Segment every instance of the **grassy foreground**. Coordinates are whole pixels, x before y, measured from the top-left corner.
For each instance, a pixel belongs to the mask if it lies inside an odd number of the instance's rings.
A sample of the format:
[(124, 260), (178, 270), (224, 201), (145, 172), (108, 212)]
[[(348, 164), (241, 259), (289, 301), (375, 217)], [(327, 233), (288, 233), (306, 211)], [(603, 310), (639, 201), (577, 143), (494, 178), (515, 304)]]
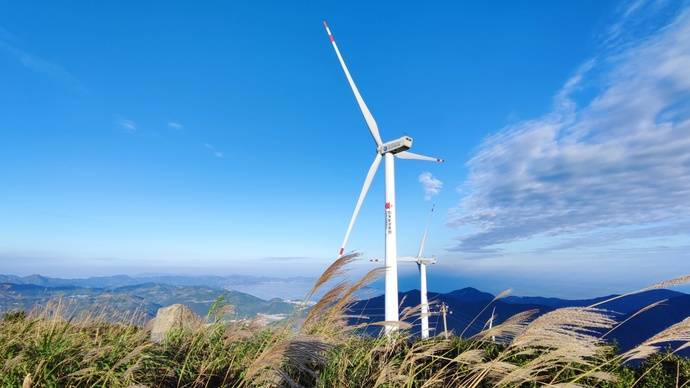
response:
[[(5, 315), (0, 322), (0, 385), (4, 387), (129, 387), (303, 386), (332, 387), (488, 387), (492, 386), (549, 387), (595, 386), (600, 387), (682, 387), (690, 384), (690, 361), (673, 353), (690, 345), (690, 320), (685, 320), (659, 333), (630, 351), (620, 354), (601, 340), (598, 333), (613, 329), (618, 325), (605, 310), (598, 307), (560, 309), (535, 318), (533, 312), (519, 313), (503, 323), (469, 338), (452, 337), (447, 340), (439, 337), (424, 341), (411, 338), (404, 322), (395, 336), (374, 338), (359, 334), (359, 328), (346, 325), (347, 308), (357, 290), (377, 277), (381, 270), (374, 270), (353, 284), (339, 280), (345, 267), (355, 256), (346, 256), (336, 261), (319, 279), (311, 293), (328, 284), (329, 289), (299, 324), (294, 320), (269, 328), (260, 328), (248, 323), (225, 324), (209, 315), (209, 324), (190, 331), (172, 331), (161, 344), (149, 342), (149, 332), (132, 320), (115, 323), (100, 314), (64, 320), (59, 308), (46, 308), (33, 314), (15, 313)], [(687, 282), (687, 277), (649, 287), (656, 288)], [(624, 366), (631, 360), (643, 360), (639, 367)], [(413, 309), (402, 313), (413, 318), (419, 312)], [(661, 347), (670, 343), (676, 346), (659, 353)]]

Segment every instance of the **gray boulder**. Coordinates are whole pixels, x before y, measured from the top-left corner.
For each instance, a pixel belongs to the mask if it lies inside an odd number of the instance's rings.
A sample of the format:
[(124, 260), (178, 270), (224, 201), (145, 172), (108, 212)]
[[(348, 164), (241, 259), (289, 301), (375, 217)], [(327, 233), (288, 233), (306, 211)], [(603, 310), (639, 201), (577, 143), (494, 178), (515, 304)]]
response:
[(169, 331), (175, 329), (180, 329), (186, 331), (191, 331), (200, 327), (203, 323), (202, 319), (187, 307), (181, 304), (173, 304), (159, 309), (155, 318), (153, 318), (145, 327), (151, 331), (150, 337), (153, 342), (161, 342)]

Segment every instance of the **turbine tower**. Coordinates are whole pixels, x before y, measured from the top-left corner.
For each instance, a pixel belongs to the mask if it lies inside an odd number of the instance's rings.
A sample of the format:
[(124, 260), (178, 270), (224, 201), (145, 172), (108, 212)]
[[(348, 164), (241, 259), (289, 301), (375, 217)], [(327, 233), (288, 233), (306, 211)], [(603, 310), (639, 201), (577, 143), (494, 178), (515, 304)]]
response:
[(420, 294), (421, 316), (421, 337), (424, 339), (429, 338), (429, 309), (427, 293), (427, 284), (426, 267), (430, 264), (436, 264), (437, 262), (436, 258), (432, 257), (424, 258), (423, 254), (425, 243), (427, 239), (429, 226), (433, 215), (434, 205), (432, 206), (429, 217), (420, 245), (418, 253), (416, 257), (400, 257), (398, 260), (408, 262), (413, 262), (417, 264), (420, 275)]
[(398, 305), (396, 221), (394, 158), (442, 162), (442, 159), (435, 158), (408, 152), (412, 145), (413, 138), (406, 136), (384, 143), (381, 138), (377, 123), (364, 101), (342, 57), (328, 24), (324, 20), (324, 26), (349, 84), (375, 143), (376, 149), (376, 154), (367, 174), (339, 252), (339, 256), (343, 255), (354, 224), (362, 204), (375, 174), (383, 157), (385, 169), (385, 308), (385, 319), (388, 323), (384, 330), (388, 333), (398, 328), (397, 323), (399, 319)]

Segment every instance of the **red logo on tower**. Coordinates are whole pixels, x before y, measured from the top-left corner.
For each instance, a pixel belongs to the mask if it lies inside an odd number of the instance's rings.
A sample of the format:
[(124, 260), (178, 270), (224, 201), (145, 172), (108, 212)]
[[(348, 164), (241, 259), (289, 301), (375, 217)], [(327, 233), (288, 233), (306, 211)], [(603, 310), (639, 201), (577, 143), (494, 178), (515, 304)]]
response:
[(385, 204), (385, 221), (386, 233), (388, 234), (392, 234), (392, 216), (391, 205), (388, 201)]

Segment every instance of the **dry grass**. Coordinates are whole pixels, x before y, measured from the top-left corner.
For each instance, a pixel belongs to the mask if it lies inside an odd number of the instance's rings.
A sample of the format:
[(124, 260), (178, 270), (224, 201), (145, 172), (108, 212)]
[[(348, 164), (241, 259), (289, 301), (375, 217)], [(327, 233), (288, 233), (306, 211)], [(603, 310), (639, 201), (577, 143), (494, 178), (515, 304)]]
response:
[[(601, 339), (627, 321), (616, 322), (612, 313), (596, 306), (559, 309), (537, 317), (535, 310), (519, 313), (466, 339), (454, 335), (448, 340), (437, 337), (422, 341), (412, 337), (409, 323), (401, 321), (399, 330), (389, 336), (373, 337), (361, 334), (361, 329), (386, 321), (348, 327), (348, 309), (357, 291), (377, 278), (383, 269), (375, 269), (351, 284), (345, 278), (346, 268), (357, 256), (349, 255), (340, 258), (325, 271), (309, 294), (310, 298), (322, 288), (331, 285), (306, 315), (301, 325), (297, 316), (269, 329), (246, 323), (227, 324), (217, 321), (187, 332), (172, 331), (161, 344), (150, 342), (139, 314), (119, 315), (104, 310), (70, 319), (66, 318), (69, 307), (59, 302), (28, 314), (9, 314), (0, 323), (0, 385), (29, 387), (58, 386), (91, 387), (125, 387), (136, 384), (152, 387), (279, 386), (354, 387), (441, 387), (534, 386), (567, 387), (594, 386), (613, 387), (639, 383), (656, 375), (648, 372), (637, 374), (622, 366), (625, 361), (654, 357), (666, 343), (677, 344), (675, 352), (690, 346), (690, 319), (680, 322), (659, 333), (628, 352), (618, 355)], [(414, 307), (402, 311), (404, 319), (414, 322), (421, 310)], [(648, 289), (688, 282), (687, 276), (653, 285)], [(660, 300), (636, 312), (631, 318), (660, 305)], [(660, 368), (670, 357), (654, 361), (650, 368)], [(675, 380), (682, 381), (680, 367), (676, 365)], [(496, 297), (482, 312), (507, 293)]]

